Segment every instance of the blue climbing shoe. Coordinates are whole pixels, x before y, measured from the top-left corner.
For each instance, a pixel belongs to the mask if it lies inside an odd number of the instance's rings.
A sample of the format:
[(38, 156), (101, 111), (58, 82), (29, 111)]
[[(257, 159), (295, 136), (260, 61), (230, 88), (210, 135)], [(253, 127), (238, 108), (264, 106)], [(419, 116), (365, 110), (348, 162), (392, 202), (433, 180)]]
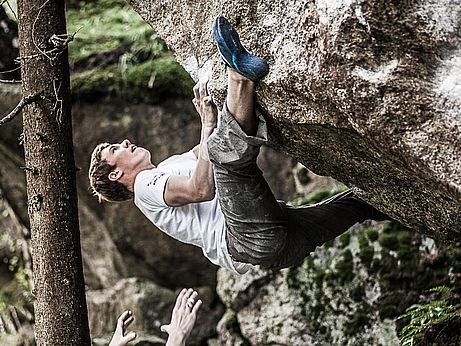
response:
[(238, 34), (226, 18), (221, 16), (216, 18), (213, 28), (213, 36), (219, 52), (226, 65), (241, 75), (255, 82), (257, 82), (269, 73), (269, 67), (265, 60), (249, 53), (241, 44)]

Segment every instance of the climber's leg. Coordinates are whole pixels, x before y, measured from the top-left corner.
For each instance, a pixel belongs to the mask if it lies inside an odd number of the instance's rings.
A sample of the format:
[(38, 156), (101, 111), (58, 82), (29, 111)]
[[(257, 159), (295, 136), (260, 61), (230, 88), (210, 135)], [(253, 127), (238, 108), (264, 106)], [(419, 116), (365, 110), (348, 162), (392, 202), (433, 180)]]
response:
[[(267, 141), (267, 132), (265, 119), (254, 108), (254, 82), (268, 73), (261, 67), (268, 66), (263, 60), (246, 52), (242, 53), (242, 48), (237, 34), (226, 20), (221, 17), (216, 21), (213, 33), (221, 54), (228, 65), (228, 94), (221, 115), (218, 127), (208, 141), (209, 155), (214, 167), (216, 186), (222, 211), (226, 220), (228, 249), (232, 258), (237, 261), (268, 266), (278, 257), (285, 247), (286, 233), (286, 225), (285, 214), (273, 195), (256, 163), (261, 145)], [(243, 55), (245, 64), (240, 64)]]
[[(286, 225), (285, 214), (273, 195), (256, 163), (256, 159), (259, 153), (260, 147), (267, 140), (267, 131), (264, 119), (259, 113), (254, 114), (254, 110), (244, 105), (234, 107), (237, 99), (231, 90), (242, 92), (247, 88), (246, 83), (240, 81), (236, 87), (231, 79), (228, 100), (231, 107), (238, 110), (251, 109), (251, 112), (243, 112), (238, 115), (248, 129), (256, 128), (254, 136), (248, 135), (233, 115), (228, 111), (228, 106), (224, 105), (221, 115), (220, 124), (208, 141), (209, 155), (214, 167), (216, 187), (222, 211), (226, 221), (228, 250), (233, 259), (240, 262), (269, 266), (279, 255), (285, 247), (286, 233)], [(252, 87), (248, 92), (252, 98), (253, 92)]]
[(287, 215), (288, 228), (287, 245), (278, 262), (274, 264), (273, 269), (278, 269), (298, 264), (311, 252), (328, 241), (333, 239), (346, 231), (353, 225), (369, 219), (381, 221), (389, 219), (386, 215), (356, 196), (352, 191), (349, 190), (338, 194), (324, 201), (314, 205), (298, 207), (292, 207), (281, 203), (282, 207)]

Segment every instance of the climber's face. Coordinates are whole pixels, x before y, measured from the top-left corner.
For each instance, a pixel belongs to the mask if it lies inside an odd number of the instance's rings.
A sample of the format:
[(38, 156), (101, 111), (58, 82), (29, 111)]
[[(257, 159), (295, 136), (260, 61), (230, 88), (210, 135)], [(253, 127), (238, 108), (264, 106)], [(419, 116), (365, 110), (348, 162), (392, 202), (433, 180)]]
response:
[(118, 144), (112, 144), (101, 151), (101, 158), (104, 160), (110, 165), (115, 167), (113, 171), (109, 175), (109, 179), (113, 181), (119, 180), (120, 182), (124, 183), (123, 178), (134, 178), (140, 171), (154, 167), (151, 162), (151, 154), (147, 149), (133, 145), (127, 138)]

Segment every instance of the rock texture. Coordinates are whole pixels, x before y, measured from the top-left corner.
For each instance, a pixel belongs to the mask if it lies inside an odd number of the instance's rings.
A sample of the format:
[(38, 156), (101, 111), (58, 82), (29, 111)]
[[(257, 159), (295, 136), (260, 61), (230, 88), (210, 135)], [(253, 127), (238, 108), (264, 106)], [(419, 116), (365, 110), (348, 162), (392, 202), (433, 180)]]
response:
[(405, 224), (435, 237), (451, 240), (461, 239), (461, 50), (460, 21), (461, 5), (458, 0), (388, 1), (337, 0), (333, 1), (271, 1), (259, 0), (248, 2), (239, 0), (185, 1), (166, 1), (130, 0), (131, 4), (175, 53), (178, 60), (195, 79), (205, 69), (214, 71), (213, 94), (216, 100), (222, 100), (225, 92), (225, 73), (210, 36), (213, 19), (219, 15), (226, 15), (236, 27), (249, 50), (267, 58), (271, 68), (258, 93), (259, 104), (268, 117), (272, 144), (320, 175), (329, 175), (356, 189), (365, 199)]
[(104, 290), (93, 290), (87, 292), (87, 302), (89, 313), (90, 332), (92, 336), (102, 335), (111, 333), (116, 326), (117, 318), (125, 310), (132, 310), (136, 320), (132, 327), (132, 330), (141, 330), (145, 332), (153, 332), (156, 334), (162, 334), (159, 330), (160, 325), (166, 322), (174, 305), (175, 295), (173, 291), (161, 287), (147, 280), (142, 280), (134, 278), (129, 278), (120, 281), (112, 287)]
[[(430, 238), (386, 222), (358, 225), (334, 241), (319, 248), (307, 258), (301, 267), (288, 269), (275, 273), (255, 268), (241, 277), (224, 270), (219, 270), (217, 291), (228, 309), (218, 325), (218, 340), (220, 345), (360, 345), (391, 346), (400, 344), (397, 336), (405, 321), (395, 319), (411, 305), (424, 301), (428, 289), (440, 285), (448, 285), (458, 292), (461, 288), (461, 252), (458, 247), (444, 248), (436, 245)], [(453, 339), (459, 338), (459, 331)]]
[[(154, 337), (167, 339), (167, 334), (160, 331), (160, 326), (170, 322), (172, 310), (178, 293), (160, 286), (148, 280), (136, 278), (122, 279), (112, 287), (108, 289), (87, 291), (87, 299), (91, 337), (98, 338), (112, 334), (117, 322), (117, 317), (125, 310), (131, 310), (135, 318), (134, 322), (129, 329), (135, 331), (142, 337), (136, 342), (148, 345), (154, 344)], [(223, 312), (222, 304), (214, 304), (214, 293), (209, 287), (196, 288), (203, 302), (197, 320), (196, 327), (192, 332), (187, 344), (194, 345), (202, 344), (205, 340), (216, 333), (215, 327)]]

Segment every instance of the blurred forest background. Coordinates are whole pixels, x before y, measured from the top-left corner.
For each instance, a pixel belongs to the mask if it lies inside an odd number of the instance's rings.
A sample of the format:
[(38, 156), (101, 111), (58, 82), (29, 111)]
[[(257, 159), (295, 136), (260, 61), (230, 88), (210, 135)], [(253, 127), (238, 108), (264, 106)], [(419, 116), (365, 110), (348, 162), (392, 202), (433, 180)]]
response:
[[(190, 340), (191, 345), (390, 345), (460, 344), (461, 248), (454, 245), (446, 246), (393, 222), (370, 222), (356, 226), (333, 242), (326, 244), (306, 259), (302, 266), (273, 273), (256, 268), (241, 278), (219, 269), (205, 259), (198, 248), (182, 244), (162, 234), (130, 202), (118, 204), (99, 203), (90, 193), (87, 176), (90, 153), (99, 142), (116, 142), (127, 138), (152, 151), (154, 163), (192, 148), (199, 140), (200, 124), (191, 101), (194, 82), (151, 28), (122, 0), (79, 1), (67, 0), (67, 17), (68, 34), (75, 34), (69, 48), (71, 79), (74, 146), (76, 158), (82, 250), (91, 335), (95, 345), (106, 345), (121, 311), (131, 309), (137, 318), (133, 328), (139, 335), (135, 345), (164, 345), (165, 335), (158, 330), (160, 325), (168, 322), (176, 294), (181, 287), (193, 287), (200, 292), (204, 305)], [(31, 277), (30, 240), (21, 139), (22, 127), (21, 116), (0, 127), (0, 345), (33, 345), (33, 300)], [(315, 203), (346, 188), (331, 178), (317, 176), (291, 159), (265, 147), (259, 162), (277, 198), (288, 200), (295, 205)], [(15, 59), (19, 54), (14, 1), (3, 1), (0, 12), (0, 80), (20, 80)], [(0, 118), (14, 107), (21, 97), (20, 84), (2, 82), (0, 86)]]

